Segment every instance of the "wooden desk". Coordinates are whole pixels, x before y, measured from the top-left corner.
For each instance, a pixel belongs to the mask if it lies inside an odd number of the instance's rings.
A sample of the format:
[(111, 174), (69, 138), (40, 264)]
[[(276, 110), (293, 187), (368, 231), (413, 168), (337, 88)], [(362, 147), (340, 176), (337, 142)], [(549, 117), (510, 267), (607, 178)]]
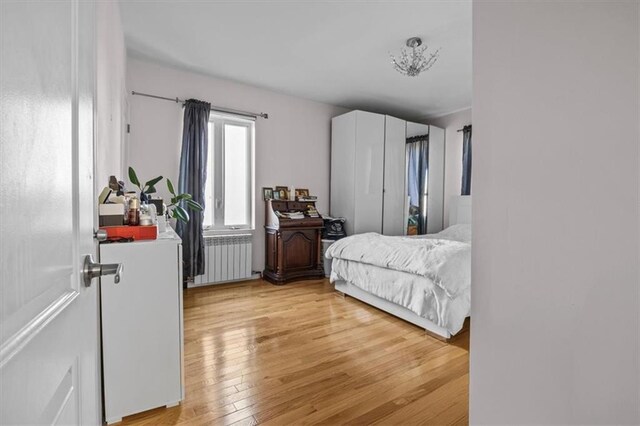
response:
[(315, 207), (315, 202), (306, 202), (267, 200), (265, 207), (265, 268), (263, 272), (263, 278), (275, 284), (283, 284), (289, 281), (304, 279), (316, 279), (324, 276), (323, 263), (321, 256), (321, 235), (323, 227), (323, 218), (312, 218), (307, 215), (302, 219), (289, 219), (278, 214), (299, 211), (306, 211), (309, 205)]

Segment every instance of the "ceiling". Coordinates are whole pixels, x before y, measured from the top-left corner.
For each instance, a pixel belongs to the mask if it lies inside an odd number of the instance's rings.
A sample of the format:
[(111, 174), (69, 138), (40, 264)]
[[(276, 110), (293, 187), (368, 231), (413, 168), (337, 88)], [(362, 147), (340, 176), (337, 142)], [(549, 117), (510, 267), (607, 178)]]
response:
[[(121, 10), (127, 47), (130, 55), (213, 76), (253, 85), (283, 93), (353, 109), (361, 109), (390, 114), (409, 119), (433, 117), (471, 107), (471, 1), (340, 1), (138, 1), (122, 1)], [(414, 78), (404, 76), (393, 70), (388, 53), (397, 54), (410, 36), (420, 36), (428, 46), (441, 49), (440, 57), (432, 69)]]

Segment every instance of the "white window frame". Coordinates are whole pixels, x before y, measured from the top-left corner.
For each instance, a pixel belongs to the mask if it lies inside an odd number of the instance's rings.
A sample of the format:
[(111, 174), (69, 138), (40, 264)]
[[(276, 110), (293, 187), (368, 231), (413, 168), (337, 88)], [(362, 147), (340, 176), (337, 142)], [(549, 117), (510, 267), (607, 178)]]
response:
[[(204, 227), (205, 232), (211, 234), (244, 231), (254, 231), (255, 220), (255, 120), (247, 117), (231, 114), (218, 113), (211, 112), (209, 120), (209, 127), (207, 173), (207, 178), (213, 177), (213, 184), (210, 189), (213, 193), (209, 195), (213, 205), (205, 205), (205, 215), (213, 215), (205, 219), (210, 219), (212, 224)], [(225, 225), (224, 220), (225, 196), (225, 171), (224, 156), (225, 142), (224, 128), (225, 124), (246, 127), (249, 147), (247, 151), (249, 158), (247, 163), (251, 166), (247, 170), (249, 186), (247, 203), (248, 207), (247, 215), (248, 223), (244, 224), (233, 224)]]

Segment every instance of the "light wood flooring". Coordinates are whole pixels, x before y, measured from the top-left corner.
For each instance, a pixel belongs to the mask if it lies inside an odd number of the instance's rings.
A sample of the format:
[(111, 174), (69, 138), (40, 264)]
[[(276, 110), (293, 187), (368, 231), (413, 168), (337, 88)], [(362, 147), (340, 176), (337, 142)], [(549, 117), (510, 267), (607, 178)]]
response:
[(184, 298), (185, 358), (186, 399), (180, 406), (156, 409), (125, 418), (122, 424), (153, 425), (197, 424), (255, 424), (278, 425), (312, 424), (468, 424), (468, 331), (446, 344), (428, 336), (419, 328), (349, 297), (339, 296), (327, 280), (303, 281), (278, 287), (259, 280), (243, 283), (186, 290)]

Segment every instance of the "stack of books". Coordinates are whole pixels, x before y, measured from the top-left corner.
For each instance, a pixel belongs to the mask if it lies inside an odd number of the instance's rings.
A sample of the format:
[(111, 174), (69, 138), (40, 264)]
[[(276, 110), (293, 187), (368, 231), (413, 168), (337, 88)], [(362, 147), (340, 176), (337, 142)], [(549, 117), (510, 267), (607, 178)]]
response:
[(297, 201), (303, 202), (306, 201), (317, 201), (317, 196), (310, 196), (310, 195), (308, 196), (300, 197), (299, 196)]
[(315, 218), (319, 218), (320, 216), (317, 210), (313, 205), (309, 205), (306, 212), (309, 217)]
[(288, 213), (284, 213), (285, 217), (289, 218), (290, 219), (304, 219), (305, 216), (304, 216), (303, 212), (290, 212)]

